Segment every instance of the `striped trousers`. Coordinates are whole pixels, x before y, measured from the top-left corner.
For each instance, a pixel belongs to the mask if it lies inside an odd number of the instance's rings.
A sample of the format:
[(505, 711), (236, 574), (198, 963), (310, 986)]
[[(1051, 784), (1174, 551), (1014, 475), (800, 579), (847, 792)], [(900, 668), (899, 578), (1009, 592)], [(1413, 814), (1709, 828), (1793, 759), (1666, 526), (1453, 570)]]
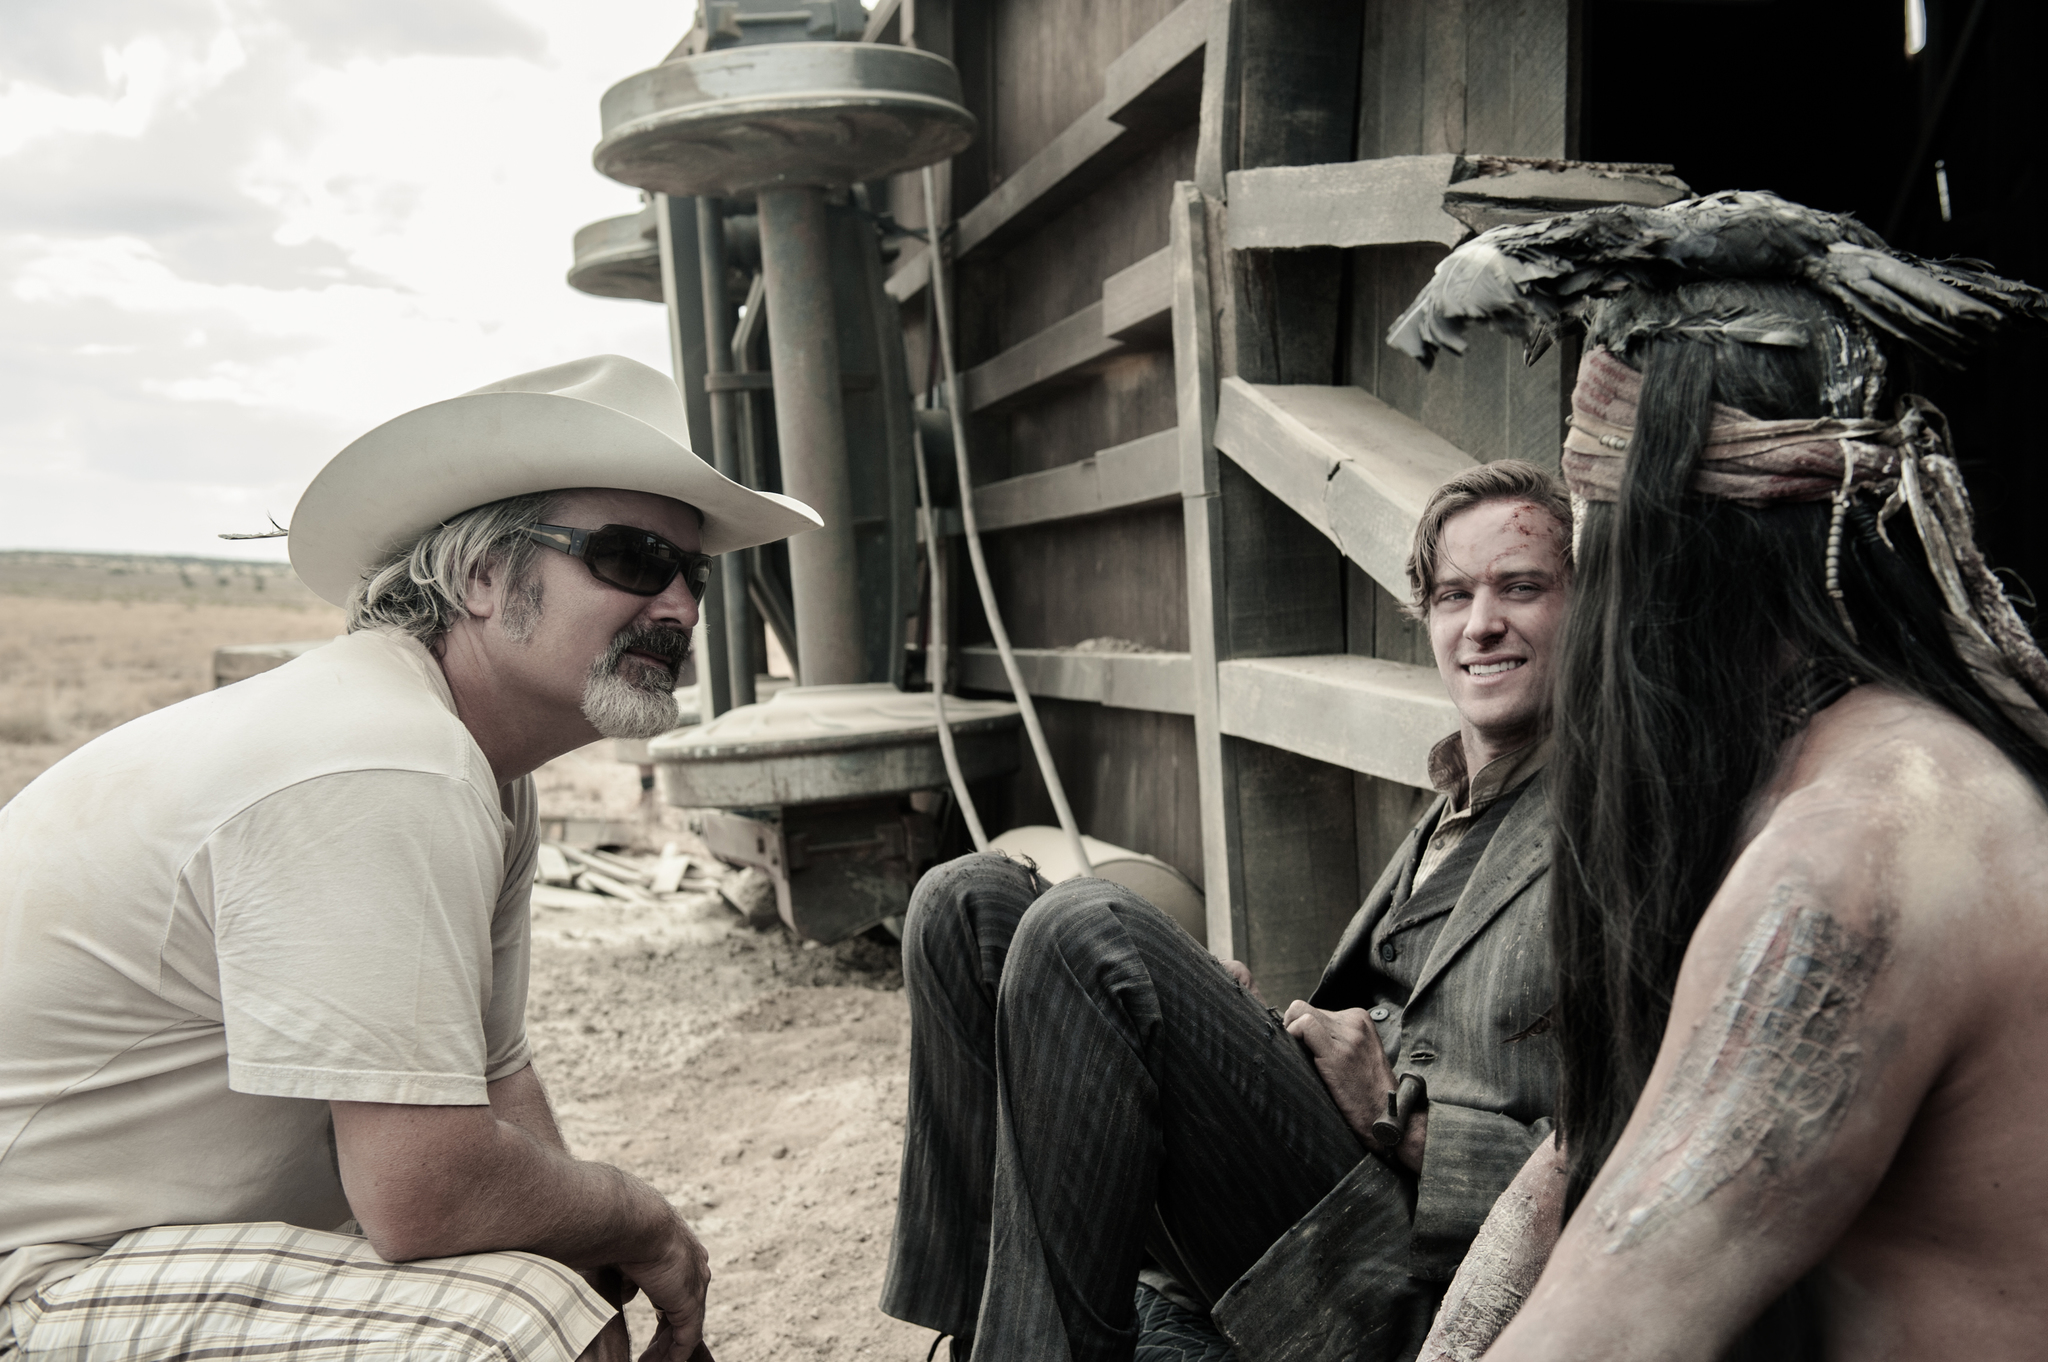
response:
[(1297, 1042), (1184, 931), (1144, 899), (1106, 880), (1078, 879), (1054, 886), (1000, 855), (972, 855), (933, 869), (918, 885), (904, 928), (904, 972), (912, 1019), (911, 1073), (898, 1214), (881, 1309), (895, 1317), (973, 1341), (976, 1362), (1129, 1360), (1137, 1341), (1133, 1288), (1148, 1249), (1198, 1296), (1212, 1302), (1366, 1155)]

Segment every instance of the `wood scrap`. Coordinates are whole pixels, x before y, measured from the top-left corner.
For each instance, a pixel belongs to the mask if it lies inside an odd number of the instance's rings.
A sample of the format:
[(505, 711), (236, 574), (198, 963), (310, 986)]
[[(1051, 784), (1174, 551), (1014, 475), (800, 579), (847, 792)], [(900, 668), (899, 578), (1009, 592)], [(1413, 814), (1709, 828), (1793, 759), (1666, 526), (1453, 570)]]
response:
[(691, 857), (681, 851), (677, 843), (669, 842), (664, 846), (650, 879), (649, 888), (658, 895), (676, 892), (682, 885), (692, 865)]
[(599, 907), (605, 906), (611, 901), (602, 895), (545, 883), (536, 883), (532, 890), (532, 904), (534, 908), (553, 909), (569, 909)]
[(598, 870), (587, 868), (577, 876), (577, 884), (627, 902), (649, 906), (655, 905), (658, 901), (644, 889), (624, 882)]
[(600, 849), (595, 849), (587, 853), (600, 869), (635, 882), (646, 882), (651, 880), (652, 874), (651, 870), (622, 855)]
[(615, 879), (623, 879), (642, 884), (651, 882), (651, 874), (618, 858), (557, 843), (559, 849), (566, 858), (588, 869)]
[(537, 849), (535, 875), (537, 881), (550, 885), (561, 886), (569, 884), (575, 873), (567, 858), (556, 844), (541, 842)]

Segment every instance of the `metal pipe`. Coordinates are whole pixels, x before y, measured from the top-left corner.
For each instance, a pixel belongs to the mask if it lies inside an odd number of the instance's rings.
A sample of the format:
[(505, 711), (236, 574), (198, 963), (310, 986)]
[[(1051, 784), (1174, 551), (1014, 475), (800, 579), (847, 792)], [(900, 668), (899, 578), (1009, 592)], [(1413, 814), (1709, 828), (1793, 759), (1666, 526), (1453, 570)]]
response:
[[(732, 370), (731, 341), (733, 316), (725, 285), (724, 217), (720, 200), (698, 196), (695, 203), (708, 374), (725, 374)], [(730, 705), (735, 708), (756, 702), (748, 596), (749, 572), (744, 552), (723, 555), (718, 585), (722, 595), (725, 656), (729, 678)], [(739, 479), (735, 393), (715, 389), (709, 393), (714, 468), (729, 479)]]
[[(664, 302), (674, 378), (683, 400), (693, 442), (701, 440), (709, 430), (710, 420), (704, 379), (705, 367), (695, 211), (687, 199), (657, 193), (655, 211)], [(722, 715), (731, 707), (722, 614), (724, 598), (714, 589), (706, 591), (695, 636), (697, 681), (701, 716), (706, 720)], [(721, 574), (714, 566), (714, 581)]]
[(856, 683), (864, 679), (857, 568), (825, 191), (812, 185), (763, 188), (758, 195), (773, 388), (784, 492), (814, 507), (825, 526), (788, 541), (802, 686)]

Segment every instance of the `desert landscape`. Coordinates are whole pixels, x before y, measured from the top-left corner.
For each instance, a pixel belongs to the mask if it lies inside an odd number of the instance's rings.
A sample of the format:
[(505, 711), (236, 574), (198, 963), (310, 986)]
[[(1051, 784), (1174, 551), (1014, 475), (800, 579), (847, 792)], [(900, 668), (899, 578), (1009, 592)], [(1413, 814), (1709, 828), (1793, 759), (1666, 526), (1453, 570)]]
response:
[[(882, 1316), (876, 1308), (892, 1224), (905, 1097), (908, 1027), (898, 953), (885, 937), (806, 947), (779, 927), (756, 932), (715, 891), (649, 906), (615, 900), (536, 910), (529, 1025), (538, 1063), (573, 1151), (645, 1176), (677, 1205), (707, 1243), (714, 1269), (707, 1340), (722, 1362), (925, 1357), (933, 1335)], [(284, 566), (70, 554), (0, 553), (0, 803), (98, 732), (211, 687), (215, 646), (321, 639), (341, 631), (341, 613), (310, 596)], [(601, 818), (632, 827), (644, 861), (665, 842), (693, 850), (683, 811), (643, 807), (636, 768), (617, 762), (602, 742), (559, 759), (537, 773), (543, 817)], [(640, 1303), (629, 1309), (636, 1341), (648, 1338), (652, 1319)]]

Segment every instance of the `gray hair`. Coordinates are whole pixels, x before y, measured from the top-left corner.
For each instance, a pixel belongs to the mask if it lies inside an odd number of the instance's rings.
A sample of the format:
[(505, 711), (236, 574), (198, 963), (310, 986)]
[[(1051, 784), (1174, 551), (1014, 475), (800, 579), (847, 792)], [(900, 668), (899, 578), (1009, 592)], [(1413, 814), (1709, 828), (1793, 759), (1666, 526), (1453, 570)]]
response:
[(1485, 502), (1506, 500), (1530, 502), (1547, 512), (1557, 524), (1560, 551), (1568, 573), (1573, 565), (1572, 510), (1569, 494), (1559, 477), (1523, 460), (1503, 459), (1469, 468), (1439, 486), (1428, 501), (1417, 525), (1410, 554), (1405, 563), (1412, 599), (1403, 612), (1418, 622), (1427, 621), (1430, 595), (1434, 587), (1440, 543), (1445, 524), (1459, 513)]
[(464, 599), (473, 578), (486, 570), (506, 575), (508, 590), (505, 623), (516, 632), (523, 623), (528, 632), (538, 615), (538, 590), (527, 590), (527, 579), (539, 548), (525, 532), (549, 520), (560, 494), (545, 492), (515, 496), (469, 509), (427, 530), (409, 546), (394, 551), (364, 574), (348, 601), (346, 626), (349, 633), (368, 628), (396, 628), (427, 644), (435, 642), (466, 614)]

